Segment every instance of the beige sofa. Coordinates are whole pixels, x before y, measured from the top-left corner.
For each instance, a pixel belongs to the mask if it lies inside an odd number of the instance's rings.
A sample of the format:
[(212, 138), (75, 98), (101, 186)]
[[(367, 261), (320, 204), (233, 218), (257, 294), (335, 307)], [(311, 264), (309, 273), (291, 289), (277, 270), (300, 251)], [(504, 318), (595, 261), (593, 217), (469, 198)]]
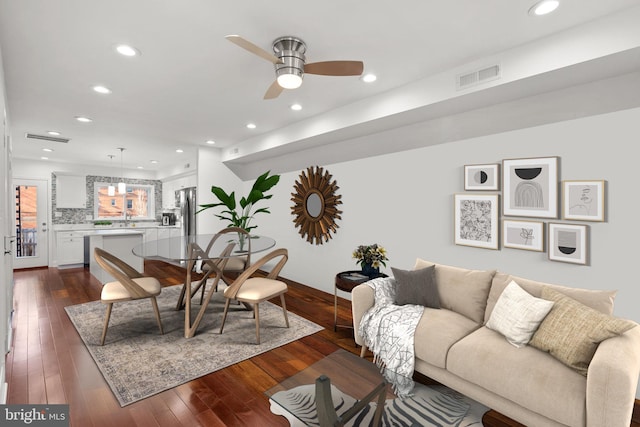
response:
[[(636, 326), (619, 336), (607, 339), (600, 343), (590, 364), (586, 377), (562, 363), (552, 356), (529, 345), (517, 348), (507, 342), (504, 336), (485, 326), (501, 293), (512, 279), (532, 296), (540, 297), (543, 287), (548, 286), (602, 313), (612, 314), (615, 291), (596, 291), (558, 286), (517, 277), (502, 272), (473, 270), (435, 264), (435, 279), (440, 299), (441, 309), (426, 308), (415, 332), (415, 370), (470, 397), (519, 422), (529, 426), (557, 426), (628, 427), (630, 423), (640, 371), (640, 327)], [(356, 344), (363, 344), (358, 329), (363, 315), (374, 303), (374, 291), (368, 284), (361, 284), (352, 291), (352, 305)], [(427, 267), (434, 264), (418, 259), (415, 269)]]

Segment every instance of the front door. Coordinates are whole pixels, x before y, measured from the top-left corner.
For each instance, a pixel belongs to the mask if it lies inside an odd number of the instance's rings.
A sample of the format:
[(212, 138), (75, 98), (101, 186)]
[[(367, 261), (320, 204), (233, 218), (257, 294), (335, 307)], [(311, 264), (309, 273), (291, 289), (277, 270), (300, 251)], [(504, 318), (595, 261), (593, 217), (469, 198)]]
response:
[(47, 189), (47, 180), (21, 179), (15, 178), (12, 183), (15, 190), (15, 228), (14, 265), (15, 269), (48, 266), (48, 245), (47, 202), (48, 198)]

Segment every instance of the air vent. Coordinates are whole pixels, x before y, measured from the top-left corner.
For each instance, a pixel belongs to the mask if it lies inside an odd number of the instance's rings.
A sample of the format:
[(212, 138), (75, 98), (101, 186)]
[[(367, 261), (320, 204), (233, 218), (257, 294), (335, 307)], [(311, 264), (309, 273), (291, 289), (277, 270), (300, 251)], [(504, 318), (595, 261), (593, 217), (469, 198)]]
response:
[(30, 133), (26, 133), (26, 135), (25, 135), (27, 139), (36, 139), (54, 142), (65, 143), (67, 143), (71, 140), (67, 138), (55, 137), (51, 136), (34, 134)]
[(474, 71), (456, 76), (456, 90), (462, 90), (490, 81), (495, 80), (500, 78), (500, 72), (501, 74), (500, 66), (497, 64)]

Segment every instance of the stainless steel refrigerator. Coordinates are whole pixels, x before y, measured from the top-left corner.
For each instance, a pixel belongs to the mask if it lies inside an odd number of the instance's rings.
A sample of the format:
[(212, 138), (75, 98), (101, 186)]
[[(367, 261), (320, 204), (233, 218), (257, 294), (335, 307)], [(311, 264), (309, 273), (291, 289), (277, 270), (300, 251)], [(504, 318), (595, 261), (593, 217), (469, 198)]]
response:
[(176, 198), (176, 205), (179, 209), (181, 234), (183, 236), (196, 236), (196, 218), (195, 218), (197, 209), (196, 198), (196, 187), (190, 187), (178, 190), (175, 192)]

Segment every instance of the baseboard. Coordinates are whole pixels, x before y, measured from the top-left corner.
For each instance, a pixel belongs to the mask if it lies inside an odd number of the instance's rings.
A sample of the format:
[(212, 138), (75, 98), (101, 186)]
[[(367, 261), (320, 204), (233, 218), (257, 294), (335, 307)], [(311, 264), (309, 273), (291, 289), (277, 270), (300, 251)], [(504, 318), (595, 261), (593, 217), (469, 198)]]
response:
[(632, 415), (632, 422), (640, 424), (640, 400), (636, 398), (634, 405), (634, 407)]

